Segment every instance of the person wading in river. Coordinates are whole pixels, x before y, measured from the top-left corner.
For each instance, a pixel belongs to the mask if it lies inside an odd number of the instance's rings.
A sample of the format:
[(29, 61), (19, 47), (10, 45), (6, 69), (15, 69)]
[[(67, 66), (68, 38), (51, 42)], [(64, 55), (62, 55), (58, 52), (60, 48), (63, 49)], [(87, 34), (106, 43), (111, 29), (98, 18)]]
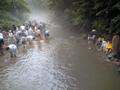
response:
[(26, 49), (27, 47), (27, 40), (26, 36), (22, 36), (24, 37), (21, 37), (21, 43), (23, 48)]
[(3, 41), (4, 38), (2, 32), (0, 30), (0, 53), (3, 55), (4, 54), (3, 51), (4, 39)]
[(8, 51), (9, 51), (11, 57), (16, 57), (16, 53), (17, 47), (15, 44), (9, 44), (6, 49)]

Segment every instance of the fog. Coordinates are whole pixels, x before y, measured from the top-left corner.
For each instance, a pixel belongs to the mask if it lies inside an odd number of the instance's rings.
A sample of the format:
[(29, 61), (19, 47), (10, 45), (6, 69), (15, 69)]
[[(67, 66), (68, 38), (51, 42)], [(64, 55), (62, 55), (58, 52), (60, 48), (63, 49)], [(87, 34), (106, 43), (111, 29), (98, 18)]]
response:
[(35, 20), (39, 22), (42, 21), (42, 22), (46, 22), (47, 23), (51, 21), (49, 20), (51, 20), (53, 15), (52, 14), (48, 8), (47, 5), (47, 0), (28, 0), (27, 3), (28, 1), (28, 6), (30, 10), (29, 19), (31, 20)]

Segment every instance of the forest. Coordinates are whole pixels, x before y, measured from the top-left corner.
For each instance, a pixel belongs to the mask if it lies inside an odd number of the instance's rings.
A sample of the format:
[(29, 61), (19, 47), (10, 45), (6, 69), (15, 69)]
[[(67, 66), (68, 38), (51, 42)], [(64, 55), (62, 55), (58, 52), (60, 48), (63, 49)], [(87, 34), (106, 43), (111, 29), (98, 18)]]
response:
[[(55, 16), (56, 19), (60, 18), (61, 20), (64, 16), (64, 19), (70, 23), (72, 27), (74, 27), (78, 29), (80, 28), (83, 30), (89, 31), (94, 28), (95, 29), (99, 32), (108, 32), (119, 31), (120, 25), (120, 1), (118, 0), (47, 0), (49, 9), (54, 12)], [(27, 17), (30, 11), (28, 7), (27, 2), (26, 0), (0, 0), (0, 26), (7, 27), (9, 26), (17, 23), (17, 24), (25, 22), (26, 19), (27, 21)], [(42, 0), (38, 1), (39, 2)]]
[(99, 32), (108, 32), (110, 33), (114, 31), (119, 31), (120, 25), (120, 0), (48, 0), (49, 4), (48, 5), (51, 10), (53, 10), (57, 18), (58, 17), (63, 16), (70, 22), (72, 26), (78, 28), (83, 28), (81, 29), (89, 31), (93, 28), (97, 30)]
[(6, 28), (12, 25), (16, 24), (20, 25), (19, 24), (23, 22), (27, 19), (26, 16), (27, 18), (27, 13), (29, 13), (30, 12), (27, 6), (27, 4), (25, 0), (0, 0), (0, 27), (2, 27)]

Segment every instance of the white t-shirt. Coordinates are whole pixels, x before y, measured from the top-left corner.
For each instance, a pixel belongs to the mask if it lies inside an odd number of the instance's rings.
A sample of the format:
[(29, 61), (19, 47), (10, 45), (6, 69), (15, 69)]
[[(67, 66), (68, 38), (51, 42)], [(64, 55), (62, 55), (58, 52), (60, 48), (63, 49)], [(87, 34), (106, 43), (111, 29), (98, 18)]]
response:
[(9, 37), (13, 37), (13, 33), (9, 33)]
[(88, 36), (88, 40), (91, 40), (91, 38), (92, 37)]
[(3, 39), (3, 35), (4, 34), (0, 33), (0, 39)]
[(93, 34), (92, 39), (95, 39), (96, 35), (94, 35)]
[(27, 39), (31, 39), (31, 41), (34, 37), (31, 35), (29, 35), (28, 34)]
[(35, 30), (37, 30), (37, 27), (35, 25)]
[(45, 34), (49, 34), (49, 31), (47, 30), (46, 29)]
[(25, 34), (28, 35), (28, 31), (26, 29)]
[(17, 49), (17, 46), (15, 44), (11, 44), (7, 46), (11, 49)]
[(25, 26), (21, 26), (21, 28), (20, 26), (21, 30), (25, 30)]
[(38, 28), (37, 33), (40, 33), (40, 29), (39, 30)]
[(33, 35), (33, 32), (31, 28), (29, 31), (28, 29), (28, 35)]
[(106, 41), (102, 41), (102, 47), (104, 48), (106, 45)]

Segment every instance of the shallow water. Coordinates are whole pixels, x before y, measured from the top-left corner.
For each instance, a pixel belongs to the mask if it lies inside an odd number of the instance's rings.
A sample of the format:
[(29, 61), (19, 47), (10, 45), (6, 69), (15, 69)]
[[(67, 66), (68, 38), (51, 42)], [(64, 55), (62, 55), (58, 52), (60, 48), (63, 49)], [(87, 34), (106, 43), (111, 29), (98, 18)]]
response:
[(72, 31), (63, 28), (62, 26), (58, 25), (54, 25), (50, 27), (50, 30), (51, 36), (48, 41), (42, 43), (39, 39), (33, 42), (33, 44), (34, 45), (26, 47), (29, 49), (25, 50), (19, 47), (17, 58), (11, 58), (10, 59), (9, 54), (0, 57), (0, 90), (120, 90), (120, 79), (119, 75), (116, 71), (115, 67), (109, 63), (105, 62), (99, 55), (94, 48), (90, 50), (89, 51), (88, 46), (86, 42), (80, 38), (80, 35)]

